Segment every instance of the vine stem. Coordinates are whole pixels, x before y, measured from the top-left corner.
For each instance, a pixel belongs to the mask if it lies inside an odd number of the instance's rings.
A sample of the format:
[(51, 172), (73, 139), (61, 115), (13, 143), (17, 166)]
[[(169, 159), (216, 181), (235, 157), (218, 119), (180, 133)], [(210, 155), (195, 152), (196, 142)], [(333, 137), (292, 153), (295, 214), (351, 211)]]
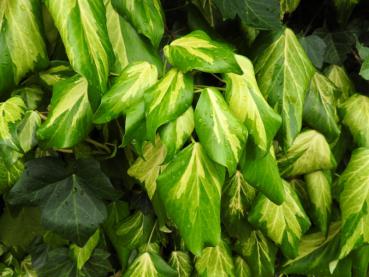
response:
[(104, 150), (108, 153), (110, 153), (111, 152), (109, 147), (106, 146), (106, 145), (96, 141), (90, 138), (86, 138), (85, 141), (99, 148), (105, 149)]
[(157, 225), (157, 220), (156, 220), (154, 225), (152, 229), (146, 246), (147, 248), (150, 243), (155, 229)]

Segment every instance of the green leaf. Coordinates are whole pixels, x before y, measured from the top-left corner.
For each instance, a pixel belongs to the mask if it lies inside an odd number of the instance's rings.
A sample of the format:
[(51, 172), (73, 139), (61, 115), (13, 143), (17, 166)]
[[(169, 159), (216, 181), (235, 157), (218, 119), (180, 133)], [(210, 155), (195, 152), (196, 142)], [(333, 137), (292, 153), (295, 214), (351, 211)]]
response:
[(50, 67), (46, 70), (39, 73), (39, 77), (44, 85), (51, 88), (53, 86), (60, 81), (67, 79), (74, 76), (76, 74), (75, 73), (70, 66), (69, 63), (60, 61), (51, 61), (50, 63)]
[(88, 134), (92, 126), (92, 120), (93, 114), (88, 95), (88, 85), (87, 81), (84, 77), (77, 75), (75, 76), (57, 83), (53, 89), (53, 95), (51, 101), (51, 109), (46, 121), (41, 126), (38, 130), (37, 135), (40, 140), (44, 142), (47, 147), (67, 148), (75, 145), (84, 139)]
[(173, 251), (170, 256), (169, 263), (169, 265), (177, 271), (178, 277), (190, 277), (192, 273), (193, 269), (192, 262), (190, 256), (187, 252), (179, 251)]
[(369, 232), (368, 227), (369, 217), (368, 213), (369, 195), (369, 149), (365, 148), (358, 148), (352, 152), (351, 158), (346, 168), (340, 177), (338, 186), (342, 189), (339, 200), (342, 217), (342, 223), (341, 246), (340, 259), (345, 256), (353, 249), (364, 242), (369, 242)]
[(33, 110), (37, 109), (44, 96), (44, 93), (40, 88), (36, 87), (23, 87), (21, 88), (16, 90), (11, 93), (11, 96), (18, 96), (22, 98), (24, 102), (26, 107), (31, 110)]
[(240, 168), (243, 175), (246, 181), (252, 186), (263, 193), (267, 197), (272, 201), (277, 204), (281, 204), (284, 200), (284, 190), (278, 167), (277, 162), (274, 155), (274, 149), (275, 148), (271, 147), (269, 152), (263, 156), (257, 149), (253, 144), (249, 144), (246, 150), (246, 154), (242, 158), (240, 162)]
[(282, 18), (287, 12), (287, 14), (291, 14), (292, 12), (296, 10), (296, 9), (299, 5), (300, 4), (300, 0), (280, 0), (280, 6), (281, 14)]
[(126, 17), (130, 21), (137, 31), (145, 36), (150, 40), (152, 45), (156, 48), (159, 46), (161, 40), (164, 33), (164, 13), (162, 9), (160, 0), (112, 0), (112, 5), (121, 15)]
[(43, 0), (48, 9), (59, 32), (64, 45), (69, 60), (74, 70), (86, 78), (92, 89), (90, 92), (90, 97), (94, 107), (97, 105), (100, 99), (100, 95), (106, 91), (109, 69), (113, 62), (114, 55), (107, 31), (105, 9), (103, 0)]
[(74, 244), (71, 245), (70, 248), (73, 252), (73, 255), (76, 261), (78, 270), (81, 270), (85, 264), (90, 258), (94, 250), (97, 246), (100, 240), (100, 232), (98, 228), (95, 233), (91, 236), (83, 247), (79, 247), (78, 245)]
[(369, 147), (369, 127), (367, 123), (369, 120), (369, 98), (365, 96), (359, 94), (355, 94), (346, 101), (341, 105), (340, 110), (342, 120), (343, 124), (348, 127), (353, 137), (356, 144), (360, 147)]
[(367, 57), (363, 62), (360, 69), (359, 75), (366, 80), (369, 80), (369, 57)]
[(137, 62), (129, 64), (121, 73), (118, 79), (116, 79), (114, 84), (107, 93), (104, 94), (101, 100), (101, 103), (94, 116), (94, 123), (99, 124), (106, 123), (114, 119), (123, 114), (126, 114), (129, 108), (142, 101), (145, 90), (153, 85), (157, 81), (158, 75), (156, 67), (146, 62)]
[(164, 277), (177, 276), (177, 272), (164, 261), (159, 255), (153, 253), (145, 252), (135, 259), (123, 276), (124, 277), (140, 277), (144, 276), (157, 277)]
[(337, 96), (337, 103), (341, 103), (347, 99), (353, 94), (355, 93), (355, 89), (354, 85), (347, 74), (344, 68), (340, 66), (336, 65), (331, 65), (325, 70), (325, 74), (332, 83), (339, 89), (339, 93), (335, 96)]
[(311, 208), (312, 218), (313, 222), (317, 225), (323, 234), (327, 234), (330, 220), (332, 200), (331, 187), (332, 178), (330, 172), (326, 171), (317, 171), (308, 174), (304, 176), (305, 182), (306, 182), (307, 192), (312, 205)]
[(29, 151), (34, 147), (37, 145), (36, 132), (39, 127), (41, 124), (41, 119), (39, 113), (35, 111), (27, 111), (24, 116), (22, 120), (19, 124), (17, 128), (18, 137), (21, 148), (25, 153)]
[(326, 170), (335, 168), (336, 162), (328, 144), (324, 136), (316, 131), (314, 130), (306, 130), (298, 135), (293, 144), (288, 150), (286, 154), (281, 157), (278, 162), (282, 176), (292, 177), (293, 176), (307, 174), (319, 170)]
[(281, 23), (279, 19), (280, 9), (278, 1), (270, 0), (214, 0), (216, 4), (220, 10), (224, 18), (234, 18), (237, 14), (241, 20), (244, 24), (254, 28), (263, 29), (278, 29), (281, 27)]
[(268, 34), (260, 38), (259, 45), (255, 56), (256, 58), (254, 63), (256, 75), (260, 89), (266, 99), (282, 116), (282, 127), (281, 132), (283, 145), (286, 147), (290, 146), (301, 129), (304, 98), (311, 78), (315, 70), (304, 50), (300, 44), (292, 30), (287, 28), (282, 31)]
[[(277, 249), (275, 245), (264, 236), (262, 232), (257, 230), (253, 230), (246, 238), (241, 240), (237, 241), (235, 247), (237, 252), (240, 253), (250, 267), (252, 275), (250, 276), (260, 277), (271, 276), (275, 276), (275, 262)], [(237, 263), (236, 265), (236, 271), (237, 269)]]
[(146, 61), (156, 66), (161, 73), (162, 67), (162, 63), (159, 55), (150, 44), (145, 42), (140, 36), (137, 31), (125, 18), (121, 16), (114, 10), (110, 0), (104, 0), (106, 11), (108, 33), (113, 49), (115, 56), (115, 61), (112, 66), (111, 71), (118, 74), (130, 63), (140, 61)]
[(235, 259), (234, 257), (235, 272), (235, 276), (242, 277), (249, 277), (254, 276), (251, 274), (251, 270), (249, 266), (244, 260), (244, 259), (238, 256)]
[[(206, 20), (209, 25), (214, 28), (220, 21), (220, 13), (214, 1), (210, 0), (191, 0), (192, 4), (196, 6), (198, 8), (202, 15)], [(199, 20), (199, 18), (198, 13), (195, 14), (191, 11), (189, 16), (193, 16), (193, 18)]]
[(195, 129), (201, 143), (211, 159), (227, 168), (230, 174), (233, 175), (246, 143), (248, 133), (246, 127), (233, 115), (220, 92), (214, 88), (207, 88), (201, 91), (201, 95), (197, 103), (195, 111)]
[(233, 49), (228, 45), (224, 43), (212, 40), (206, 33), (200, 30), (196, 30), (171, 42), (170, 44), (164, 47), (164, 53), (169, 62), (174, 66), (185, 72), (195, 70), (212, 73), (227, 73), (231, 72), (238, 73), (242, 73), (234, 57)]
[(149, 215), (145, 215), (142, 211), (137, 211), (132, 215), (126, 218), (121, 222), (117, 226), (116, 234), (121, 238), (121, 242), (122, 246), (132, 249), (136, 248), (147, 242), (151, 232), (153, 228), (154, 223), (153, 218)]
[(227, 244), (222, 239), (217, 246), (211, 247), (207, 247), (202, 251), (200, 256), (196, 260), (195, 267), (197, 272), (200, 277), (214, 277), (219, 276), (230, 277), (234, 277), (234, 266), (230, 250)]
[(0, 159), (0, 193), (4, 192), (7, 189), (16, 182), (23, 172), (24, 166), (23, 162), (20, 160), (18, 160), (13, 163), (9, 165), (2, 159)]
[(164, 124), (177, 118), (187, 110), (191, 106), (193, 95), (193, 79), (189, 74), (185, 74), (178, 70), (173, 68), (157, 83), (152, 87), (144, 92), (145, 101), (146, 123), (147, 137), (150, 141), (154, 141), (157, 129)]
[(48, 61), (48, 57), (42, 35), (41, 14), (41, 3), (37, 0), (3, 0), (0, 4), (0, 55), (1, 59), (0, 74), (0, 95), (9, 90), (10, 88), (19, 83), (24, 76), (31, 71), (41, 69), (47, 65)]
[(165, 160), (170, 161), (173, 157), (182, 147), (185, 143), (190, 137), (195, 127), (194, 116), (193, 108), (191, 107), (175, 120), (171, 121), (160, 129), (160, 137), (163, 144), (165, 145), (167, 154)]
[(314, 65), (315, 66), (320, 69), (323, 67), (324, 61), (324, 54), (325, 56), (327, 46), (324, 40), (318, 36), (314, 34), (311, 35), (302, 37), (299, 38), (299, 42)]
[(284, 182), (285, 194), (285, 200), (282, 204), (278, 206), (262, 195), (259, 195), (249, 215), (249, 221), (260, 229), (272, 240), (281, 247), (282, 253), (287, 257), (294, 258), (298, 253), (299, 242), (302, 236), (309, 228), (311, 224), (310, 221), (302, 207), (298, 197), (291, 187), (289, 183)]
[(146, 133), (145, 110), (145, 104), (143, 100), (135, 105), (129, 108), (126, 114), (125, 125), (125, 132), (123, 137), (122, 146), (127, 146), (130, 142), (138, 144), (143, 143), (146, 139)]
[(178, 228), (181, 235), (188, 249), (194, 254), (199, 255), (202, 249), (205, 244), (217, 245), (220, 240), (220, 217), (221, 195), (222, 185), (224, 181), (225, 173), (224, 169), (210, 160), (199, 143), (195, 143), (188, 146), (177, 155), (169, 164), (161, 174), (157, 180), (157, 187), (160, 197), (164, 204), (168, 216)]
[(352, 257), (353, 263), (353, 275), (356, 276), (360, 277), (364, 277), (367, 275), (369, 264), (369, 246), (367, 245), (366, 245), (361, 247), (352, 253), (353, 255), (353, 259)]
[(333, 3), (336, 10), (337, 14), (338, 21), (342, 24), (345, 24), (348, 20), (349, 19), (352, 12), (352, 11), (356, 5), (357, 4), (358, 4), (360, 0), (333, 0)]
[(24, 173), (12, 189), (8, 197), (8, 201), (13, 205), (26, 205), (30, 204), (39, 206), (41, 209), (41, 216), (42, 224), (48, 229), (82, 246), (96, 230), (99, 225), (104, 221), (107, 215), (104, 199), (112, 199), (119, 196), (112, 186), (109, 180), (101, 171), (98, 162), (91, 160), (80, 160), (67, 164), (56, 158), (47, 157), (27, 161)]
[(338, 118), (336, 108), (336, 101), (335, 97), (337, 90), (333, 83), (330, 82), (328, 78), (323, 75), (319, 73), (315, 73), (311, 80), (310, 86), (305, 99), (303, 113), (303, 120), (307, 123), (313, 128), (325, 135), (328, 141), (332, 142), (338, 137), (340, 133), (340, 129), (338, 125)]
[(157, 178), (162, 170), (162, 166), (165, 160), (166, 156), (166, 151), (165, 147), (161, 142), (158, 136), (157, 137), (155, 143), (147, 142), (144, 143), (142, 157), (138, 157), (136, 160), (128, 170), (127, 172), (129, 176), (131, 176), (135, 178), (145, 185), (145, 188), (150, 199), (152, 199), (156, 191), (157, 184), (156, 183)]
[(236, 59), (243, 72), (243, 75), (239, 75), (231, 73), (226, 74), (226, 80), (227, 86), (226, 95), (226, 99), (232, 112), (247, 128), (254, 143), (264, 152), (268, 152), (273, 139), (281, 125), (281, 117), (270, 107), (261, 94), (254, 75), (254, 71), (252, 63), (245, 57), (236, 54)]

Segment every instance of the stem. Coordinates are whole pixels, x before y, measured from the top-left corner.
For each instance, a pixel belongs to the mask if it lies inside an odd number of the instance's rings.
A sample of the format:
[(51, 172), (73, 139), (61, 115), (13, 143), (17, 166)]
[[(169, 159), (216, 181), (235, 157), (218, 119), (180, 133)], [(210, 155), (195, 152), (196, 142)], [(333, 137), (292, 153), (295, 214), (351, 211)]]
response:
[(208, 88), (210, 87), (215, 88), (219, 90), (223, 91), (227, 90), (223, 87), (212, 86), (202, 85), (195, 85), (195, 89), (200, 88), (200, 89), (203, 88)]
[(108, 153), (110, 153), (111, 152), (109, 147), (106, 146), (106, 145), (91, 139), (92, 138), (86, 138), (85, 141), (99, 148), (103, 149)]
[(225, 81), (215, 74), (212, 73), (211, 75), (217, 79), (219, 81), (223, 83), (225, 83)]
[(157, 220), (156, 220), (154, 225), (152, 229), (146, 246), (147, 248), (150, 243), (155, 229), (157, 224)]
[(43, 114), (44, 113), (38, 112), (39, 115), (42, 120), (46, 120), (47, 118), (48, 117)]
[(73, 150), (71, 149), (54, 149), (58, 152), (64, 153), (73, 154)]

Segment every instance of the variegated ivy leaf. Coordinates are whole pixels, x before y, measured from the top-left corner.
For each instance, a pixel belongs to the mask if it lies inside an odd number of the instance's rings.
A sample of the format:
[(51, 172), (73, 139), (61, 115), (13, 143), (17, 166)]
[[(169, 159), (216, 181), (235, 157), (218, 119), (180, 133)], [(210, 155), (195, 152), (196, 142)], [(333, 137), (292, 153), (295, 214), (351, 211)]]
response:
[(60, 61), (51, 61), (50, 63), (50, 67), (46, 70), (39, 73), (39, 77), (44, 85), (51, 88), (58, 82), (69, 78), (75, 75), (75, 73), (72, 69), (69, 63)]
[(284, 190), (277, 163), (274, 153), (274, 147), (271, 147), (268, 153), (263, 156), (255, 146), (251, 143), (249, 143), (245, 153), (242, 157), (240, 161), (240, 168), (243, 175), (246, 181), (252, 186), (263, 193), (267, 197), (272, 201), (277, 204), (281, 204), (284, 200)]
[(282, 252), (286, 257), (293, 258), (298, 254), (298, 250), (299, 242), (302, 236), (309, 228), (311, 224), (309, 219), (302, 207), (298, 197), (291, 187), (290, 184), (284, 181), (285, 195), (285, 201), (279, 206), (275, 204), (263, 195), (259, 195), (249, 215), (249, 221), (260, 229), (272, 240), (281, 247)]
[(24, 117), (17, 127), (17, 131), (18, 135), (19, 143), (23, 152), (27, 152), (37, 145), (36, 132), (37, 130), (41, 124), (41, 119), (39, 113), (35, 111), (27, 111), (24, 116)]
[[(264, 236), (262, 232), (257, 230), (253, 230), (246, 238), (237, 241), (235, 247), (236, 251), (242, 256), (250, 267), (252, 275), (250, 276), (261, 277), (270, 276), (274, 276), (275, 270), (275, 262), (277, 249), (275, 245)], [(236, 268), (237, 270), (237, 263)]]
[(107, 93), (104, 94), (101, 100), (101, 103), (94, 116), (94, 123), (99, 124), (108, 122), (116, 118), (122, 114), (126, 114), (130, 108), (143, 100), (144, 91), (151, 86), (157, 81), (158, 75), (156, 67), (146, 62), (137, 62), (129, 64), (121, 73), (118, 79), (116, 79), (114, 84)]
[(180, 251), (173, 251), (170, 256), (169, 263), (169, 265), (177, 271), (178, 277), (190, 277), (192, 273), (193, 269), (193, 267), (190, 255), (186, 252)]
[(224, 181), (225, 173), (224, 168), (211, 161), (202, 146), (198, 143), (193, 143), (178, 153), (161, 174), (157, 180), (157, 188), (161, 199), (163, 203), (168, 216), (178, 228), (181, 235), (188, 249), (196, 255), (199, 255), (205, 244), (217, 245), (220, 240), (220, 217), (221, 195), (222, 185)]
[(115, 56), (115, 61), (111, 68), (112, 72), (119, 74), (129, 63), (137, 61), (146, 61), (156, 66), (161, 73), (162, 67), (162, 63), (159, 54), (150, 44), (145, 42), (140, 36), (135, 28), (123, 17), (118, 14), (114, 9), (110, 0), (104, 0), (106, 12), (108, 34), (112, 45)]
[(164, 124), (177, 118), (187, 110), (191, 106), (193, 95), (193, 79), (189, 74), (185, 74), (178, 70), (173, 68), (157, 83), (149, 89), (145, 91), (144, 95), (145, 101), (146, 122), (147, 138), (152, 141), (154, 140), (157, 129)]
[(75, 145), (87, 136), (92, 126), (92, 120), (93, 114), (88, 95), (88, 83), (86, 79), (79, 75), (75, 75), (75, 76), (57, 83), (53, 89), (53, 95), (51, 101), (51, 108), (47, 120), (42, 124), (37, 133), (38, 137), (41, 141), (45, 141), (45, 145), (49, 147), (67, 148)]
[(309, 196), (309, 199), (312, 205), (311, 207), (312, 217), (313, 222), (317, 225), (323, 234), (327, 234), (330, 219), (332, 200), (331, 186), (332, 178), (330, 171), (317, 171), (308, 174), (304, 176), (305, 182), (306, 182), (307, 192)]
[(23, 172), (24, 166), (23, 162), (21, 160), (17, 160), (11, 164), (9, 165), (2, 159), (0, 159), (0, 193), (2, 193), (17, 181)]
[(156, 277), (169, 277), (174, 276), (172, 277), (178, 276), (176, 271), (171, 267), (157, 254), (149, 252), (145, 252), (137, 257), (129, 267), (123, 276), (124, 277), (141, 277), (145, 276)]
[(227, 73), (231, 72), (238, 73), (242, 72), (235, 59), (233, 49), (225, 43), (214, 41), (204, 32), (197, 29), (189, 34), (175, 40), (168, 45), (164, 47), (164, 53), (169, 62), (174, 66), (185, 72), (190, 71), (195, 69), (200, 71), (214, 73)]
[(152, 199), (155, 193), (157, 185), (156, 180), (160, 173), (166, 156), (166, 149), (160, 140), (159, 136), (157, 136), (155, 144), (150, 142), (145, 142), (143, 146), (142, 157), (138, 157), (134, 164), (129, 168), (127, 173), (141, 182), (144, 183), (147, 193), (150, 199)]
[(284, 14), (290, 14), (294, 11), (295, 11), (298, 6), (299, 6), (300, 2), (300, 0), (280, 0), (281, 17), (283, 18)]
[(339, 90), (337, 95), (336, 95), (338, 103), (341, 103), (347, 99), (355, 92), (355, 88), (354, 85), (343, 67), (336, 65), (330, 65), (325, 71), (325, 75), (338, 89)]
[(342, 190), (340, 196), (340, 207), (342, 215), (341, 247), (340, 258), (342, 258), (348, 254), (351, 250), (365, 242), (369, 243), (369, 215), (368, 211), (369, 199), (369, 148), (358, 148), (352, 152), (351, 158), (346, 168), (340, 177), (338, 186)]
[(226, 99), (230, 108), (233, 113), (247, 128), (254, 143), (264, 152), (268, 152), (273, 139), (281, 125), (281, 118), (268, 104), (263, 97), (260, 91), (254, 75), (254, 71), (252, 63), (245, 57), (236, 54), (236, 59), (243, 72), (243, 75), (234, 74), (232, 73), (226, 74), (227, 89), (226, 92)]
[(313, 128), (317, 130), (326, 136), (327, 140), (332, 142), (338, 137), (340, 133), (340, 129), (338, 125), (338, 118), (336, 108), (336, 102), (335, 95), (337, 94), (337, 90), (335, 86), (323, 75), (317, 72), (313, 76), (305, 99), (303, 113), (303, 120), (307, 123)]
[(348, 127), (353, 137), (356, 144), (360, 147), (369, 147), (369, 125), (366, 123), (369, 122), (369, 98), (365, 96), (359, 94), (355, 94), (346, 101), (341, 105), (340, 110), (341, 115), (343, 124)]
[(229, 247), (225, 241), (221, 240), (217, 246), (211, 247), (207, 247), (203, 250), (201, 254), (196, 260), (195, 267), (197, 272), (200, 277), (208, 277), (212, 276), (227, 277), (235, 277), (234, 272), (234, 266), (231, 254)]
[(281, 132), (284, 147), (290, 146), (301, 129), (302, 124), (303, 104), (307, 87), (315, 70), (313, 66), (292, 30), (287, 28), (278, 32), (268, 33), (260, 37), (259, 46), (255, 54), (255, 71), (260, 89), (266, 99), (282, 116), (282, 127)]
[(193, 132), (195, 123), (194, 122), (194, 116), (193, 107), (189, 107), (183, 114), (173, 121), (170, 122), (166, 125), (161, 128), (160, 133), (161, 142), (162, 141), (166, 148), (167, 154), (166, 159), (167, 161), (171, 160), (176, 153), (181, 149), (184, 144), (189, 138)]
[(40, 16), (41, 10), (41, 3), (37, 0), (2, 0), (0, 3), (0, 55), (1, 59), (0, 76), (0, 94), (8, 90), (13, 86), (19, 83), (22, 78), (30, 71), (47, 66), (48, 60), (45, 44), (42, 37)]
[(234, 262), (235, 270), (234, 268), (235, 276), (240, 277), (249, 277), (253, 276), (251, 272), (250, 266), (246, 263), (244, 259), (238, 256), (235, 259), (234, 257)]
[(86, 78), (92, 89), (90, 95), (90, 99), (94, 107), (98, 104), (100, 97), (99, 93), (101, 94), (105, 92), (109, 73), (109, 69), (113, 62), (114, 55), (107, 31), (105, 9), (103, 0), (45, 0), (44, 2), (53, 19), (53, 21), (59, 32), (66, 50), (68, 58), (74, 70)]
[(121, 245), (130, 249), (136, 248), (147, 242), (154, 225), (154, 221), (151, 215), (146, 215), (140, 211), (136, 211), (134, 214), (126, 218), (117, 225), (116, 233), (120, 239)]
[(115, 9), (123, 16), (127, 17), (137, 31), (147, 37), (156, 49), (159, 45), (161, 40), (164, 33), (164, 13), (162, 9), (160, 0), (112, 0), (112, 4)]
[(95, 233), (91, 236), (83, 247), (79, 247), (78, 245), (74, 244), (70, 244), (70, 249), (71, 249), (77, 265), (77, 269), (81, 270), (85, 264), (90, 258), (91, 257), (93, 252), (99, 243), (100, 239), (100, 231), (98, 228)]
[(24, 87), (19, 89), (15, 90), (11, 93), (11, 96), (18, 96), (22, 98), (25, 104), (25, 105), (29, 110), (33, 110), (37, 109), (42, 100), (44, 95), (44, 91), (37, 87)]
[(210, 157), (216, 162), (226, 167), (231, 175), (233, 175), (235, 171), (242, 152), (246, 143), (248, 133), (246, 127), (233, 115), (220, 92), (214, 88), (207, 88), (202, 91), (195, 110), (195, 129), (201, 143)]
[(299, 134), (296, 138), (292, 146), (288, 150), (286, 154), (281, 157), (278, 161), (280, 169), (282, 175), (290, 177), (310, 173), (319, 170), (324, 170), (333, 169), (336, 165), (335, 159), (331, 152), (329, 145), (323, 135), (314, 130), (308, 130)]

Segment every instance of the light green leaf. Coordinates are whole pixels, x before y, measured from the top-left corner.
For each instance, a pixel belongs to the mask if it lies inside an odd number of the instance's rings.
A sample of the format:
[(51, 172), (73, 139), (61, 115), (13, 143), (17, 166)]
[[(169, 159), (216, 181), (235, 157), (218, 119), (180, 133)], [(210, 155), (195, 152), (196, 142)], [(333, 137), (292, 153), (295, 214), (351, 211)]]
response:
[(4, 192), (7, 189), (17, 181), (21, 175), (23, 171), (24, 167), (23, 163), (21, 160), (17, 160), (11, 164), (9, 165), (2, 159), (0, 159), (0, 193)]
[(354, 94), (346, 101), (342, 104), (340, 108), (340, 112), (343, 124), (348, 127), (353, 137), (356, 144), (360, 147), (369, 147), (369, 125), (366, 123), (369, 122), (369, 98), (365, 96), (358, 94)]
[(282, 31), (275, 33), (268, 34), (260, 38), (259, 45), (260, 45), (255, 54), (256, 59), (254, 63), (256, 75), (260, 89), (266, 99), (282, 116), (282, 126), (281, 133), (284, 146), (286, 147), (290, 146), (297, 135), (301, 131), (304, 98), (311, 78), (315, 70), (292, 30), (287, 28)]
[(204, 32), (197, 29), (189, 34), (175, 40), (168, 45), (164, 47), (164, 53), (169, 62), (174, 66), (185, 72), (190, 71), (195, 69), (200, 71), (214, 73), (227, 73), (231, 72), (238, 73), (242, 73), (234, 57), (233, 49), (225, 43), (214, 41)]
[(166, 263), (159, 255), (153, 253), (145, 252), (135, 259), (123, 276), (124, 277), (142, 277), (146, 276), (155, 277), (166, 277), (177, 276), (177, 272)]
[(235, 259), (234, 257), (235, 272), (235, 276), (240, 277), (250, 277), (252, 276), (250, 267), (249, 266), (244, 260), (244, 259), (238, 256)]
[(37, 87), (23, 87), (21, 88), (16, 90), (11, 93), (11, 96), (18, 96), (22, 98), (24, 102), (26, 107), (31, 110), (33, 110), (37, 109), (44, 96), (44, 91)]
[(142, 157), (138, 157), (134, 163), (128, 170), (128, 175), (133, 177), (145, 184), (146, 191), (150, 199), (152, 199), (155, 193), (157, 185), (156, 184), (156, 180), (162, 170), (162, 166), (165, 160), (166, 156), (166, 149), (160, 140), (159, 136), (157, 136), (155, 143), (147, 142), (144, 143)]
[(2, 0), (0, 3), (0, 53), (1, 60), (0, 75), (0, 94), (4, 93), (13, 86), (18, 84), (27, 73), (34, 70), (41, 69), (48, 65), (48, 58), (44, 41), (43, 40), (40, 14), (41, 12), (41, 3), (37, 0)]
[(281, 118), (268, 104), (263, 97), (260, 91), (254, 75), (254, 71), (252, 63), (245, 57), (236, 54), (236, 59), (243, 72), (242, 76), (232, 73), (226, 74), (227, 89), (226, 92), (226, 99), (232, 112), (247, 128), (254, 143), (264, 152), (268, 152), (273, 139), (281, 125)]
[(69, 63), (61, 61), (51, 61), (50, 63), (50, 67), (46, 70), (39, 73), (39, 76), (41, 80), (46, 86), (51, 88), (53, 86), (58, 82), (69, 78), (75, 75), (75, 73), (72, 69)]
[(289, 14), (293, 13), (292, 12), (296, 10), (296, 9), (299, 5), (300, 4), (300, 0), (280, 0), (281, 17), (283, 17), (285, 13)]
[(340, 258), (342, 258), (348, 254), (351, 250), (365, 242), (369, 242), (369, 231), (368, 227), (369, 221), (368, 207), (369, 201), (369, 149), (365, 148), (358, 148), (352, 152), (351, 158), (346, 168), (340, 177), (338, 186), (342, 189), (339, 200), (342, 217), (342, 223), (341, 246)]
[(354, 85), (344, 69), (344, 67), (336, 65), (331, 65), (325, 70), (325, 74), (328, 78), (339, 90), (338, 92), (340, 92), (335, 96), (337, 97), (337, 101), (339, 104), (346, 100), (347, 99), (354, 93), (355, 93), (355, 89)]
[(169, 265), (177, 271), (178, 277), (190, 277), (192, 273), (193, 269), (192, 262), (190, 256), (187, 252), (177, 251), (173, 251), (170, 256), (169, 263)]
[(195, 143), (188, 146), (177, 155), (169, 164), (161, 174), (157, 180), (157, 187), (160, 197), (164, 204), (168, 216), (178, 228), (181, 235), (188, 249), (194, 254), (199, 255), (205, 244), (217, 245), (220, 240), (220, 217), (221, 195), (222, 186), (224, 181), (225, 173), (223, 168), (210, 160), (199, 143)]
[(49, 147), (67, 148), (75, 145), (85, 138), (88, 134), (92, 126), (92, 119), (93, 115), (88, 95), (88, 82), (84, 77), (77, 75), (75, 76), (57, 83), (53, 89), (53, 95), (51, 101), (51, 109), (47, 119), (38, 130), (37, 135), (40, 140), (45, 141), (45, 145)]
[[(253, 230), (246, 239), (238, 240), (235, 247), (237, 252), (240, 253), (250, 267), (252, 275), (250, 276), (260, 277), (275, 276), (275, 261), (277, 249), (275, 245), (264, 236), (262, 232), (257, 230)], [(237, 269), (237, 262), (236, 264), (236, 271)], [(236, 274), (237, 277), (239, 276)]]
[(74, 70), (86, 78), (91, 88), (90, 97), (94, 107), (99, 103), (100, 94), (105, 93), (110, 67), (113, 63), (114, 54), (109, 39), (106, 24), (105, 6), (102, 0), (45, 0), (44, 2), (50, 13), (63, 41), (68, 58)]
[(37, 130), (41, 124), (41, 119), (38, 112), (34, 111), (27, 111), (24, 116), (22, 120), (19, 124), (17, 130), (18, 135), (19, 143), (22, 149), (25, 153), (31, 150), (31, 149), (37, 145), (36, 132)]
[(126, 17), (130, 21), (137, 31), (147, 37), (156, 49), (159, 45), (161, 40), (164, 33), (164, 13), (162, 9), (160, 0), (112, 0), (112, 5), (122, 16)]
[(77, 269), (81, 270), (85, 264), (90, 258), (94, 250), (97, 246), (100, 240), (100, 232), (98, 228), (96, 231), (89, 239), (83, 247), (79, 247), (78, 245), (74, 244), (71, 245), (70, 248), (72, 251), (77, 264)]
[(115, 61), (112, 66), (111, 71), (118, 74), (130, 63), (138, 61), (146, 61), (156, 66), (161, 73), (162, 67), (162, 63), (159, 55), (153, 47), (142, 39), (135, 28), (123, 17), (121, 16), (114, 10), (110, 0), (104, 0), (106, 11), (108, 33), (113, 49), (115, 56)]
[(146, 123), (147, 136), (150, 141), (154, 140), (157, 129), (164, 124), (177, 118), (187, 110), (191, 106), (193, 95), (193, 82), (192, 78), (189, 74), (185, 74), (178, 70), (173, 68), (157, 83), (152, 87), (144, 92), (145, 103), (145, 109), (147, 122)]
[(176, 153), (181, 149), (184, 144), (190, 137), (193, 131), (195, 126), (194, 119), (194, 115), (193, 108), (191, 107), (175, 120), (170, 122), (162, 128), (160, 130), (160, 137), (163, 144), (165, 145), (167, 154), (166, 159), (167, 161), (171, 160)]
[(202, 91), (195, 110), (195, 129), (201, 143), (208, 154), (214, 161), (228, 168), (229, 173), (233, 175), (246, 143), (248, 133), (246, 127), (233, 115), (220, 92), (214, 88), (207, 88)]
[(366, 80), (369, 80), (369, 57), (367, 57), (363, 62), (360, 69), (359, 75)]
[(195, 267), (197, 272), (200, 277), (234, 277), (234, 266), (230, 250), (227, 244), (222, 239), (217, 246), (212, 247), (208, 247), (203, 250), (201, 254), (196, 260)]
[(302, 236), (309, 228), (311, 224), (310, 221), (302, 207), (298, 197), (291, 187), (290, 184), (284, 181), (285, 195), (285, 200), (282, 204), (278, 206), (262, 195), (259, 195), (249, 215), (249, 221), (260, 229), (272, 240), (281, 247), (282, 253), (287, 257), (294, 258), (298, 253), (299, 242)]
[(330, 218), (331, 211), (332, 199), (331, 187), (332, 177), (329, 171), (317, 171), (308, 174), (304, 176), (305, 182), (306, 182), (307, 192), (312, 205), (311, 210), (313, 222), (317, 225), (323, 234), (327, 234)]
[(240, 168), (243, 175), (246, 181), (252, 186), (263, 193), (267, 197), (272, 201), (277, 204), (281, 204), (284, 200), (284, 190), (278, 167), (277, 162), (274, 155), (274, 148), (272, 147), (270, 148), (269, 153), (263, 156), (252, 143), (248, 145), (246, 150), (246, 154), (242, 156), (240, 163)]
[(316, 131), (314, 130), (308, 130), (299, 134), (292, 145), (288, 150), (286, 154), (281, 157), (278, 161), (280, 169), (282, 175), (288, 177), (310, 173), (319, 170), (325, 170), (332, 169), (336, 166), (336, 162), (328, 144), (324, 136)]
[(94, 116), (94, 123), (99, 124), (108, 122), (116, 118), (122, 114), (126, 114), (129, 109), (130, 108), (143, 100), (144, 91), (151, 86), (157, 81), (158, 75), (156, 67), (146, 62), (136, 62), (130, 64), (121, 72), (120, 77), (116, 79), (114, 84), (107, 93), (104, 94), (101, 100), (101, 103)]
[(328, 141), (333, 141), (339, 136), (340, 132), (338, 124), (338, 118), (336, 108), (336, 101), (335, 97), (337, 90), (335, 86), (323, 75), (317, 72), (313, 76), (311, 80), (310, 86), (305, 99), (303, 113), (303, 120), (307, 123), (313, 128), (325, 135)]

